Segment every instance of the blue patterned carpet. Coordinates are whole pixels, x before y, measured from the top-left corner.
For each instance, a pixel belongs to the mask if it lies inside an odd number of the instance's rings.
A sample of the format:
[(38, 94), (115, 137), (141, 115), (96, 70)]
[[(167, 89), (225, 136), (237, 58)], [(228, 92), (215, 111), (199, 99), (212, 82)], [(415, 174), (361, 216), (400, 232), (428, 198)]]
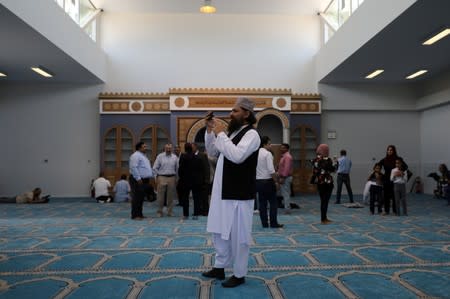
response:
[[(254, 244), (251, 250), (250, 266), (246, 284), (234, 289), (223, 289), (219, 282), (201, 277), (201, 273), (212, 266), (214, 258), (209, 234), (205, 232), (206, 216), (196, 220), (183, 220), (179, 217), (153, 218), (155, 211), (154, 204), (145, 203), (144, 212), (149, 218), (144, 221), (129, 220), (130, 204), (98, 204), (89, 198), (67, 199), (52, 199), (48, 205), (24, 205), (4, 204), (0, 206), (0, 298), (109, 298), (255, 298), (259, 299), (272, 298), (450, 298), (450, 209), (443, 200), (434, 199), (430, 196), (408, 194), (409, 217), (369, 215), (368, 208), (348, 208), (330, 203), (329, 216), (334, 222), (330, 225), (321, 225), (319, 219), (319, 201), (317, 196), (295, 198), (302, 208), (287, 216), (280, 210), (279, 222), (285, 224), (284, 229), (262, 229), (258, 215), (254, 216)], [(175, 215), (181, 215), (181, 208), (177, 207)]]

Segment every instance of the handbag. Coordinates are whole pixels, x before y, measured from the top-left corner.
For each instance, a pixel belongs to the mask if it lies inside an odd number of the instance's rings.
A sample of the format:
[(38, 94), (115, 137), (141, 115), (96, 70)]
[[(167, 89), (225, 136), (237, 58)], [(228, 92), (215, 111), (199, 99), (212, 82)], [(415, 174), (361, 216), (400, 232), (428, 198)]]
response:
[(313, 174), (310, 179), (309, 183), (312, 184), (316, 184), (318, 183), (317, 176), (316, 174)]

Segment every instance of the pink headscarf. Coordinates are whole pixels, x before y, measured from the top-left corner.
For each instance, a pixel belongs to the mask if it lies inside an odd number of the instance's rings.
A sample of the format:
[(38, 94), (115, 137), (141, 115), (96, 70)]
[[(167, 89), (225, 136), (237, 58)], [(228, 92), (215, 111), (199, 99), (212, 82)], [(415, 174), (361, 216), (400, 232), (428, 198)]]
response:
[(329, 155), (329, 146), (326, 144), (321, 144), (317, 147), (316, 152), (317, 154), (322, 156), (323, 157), (328, 157)]

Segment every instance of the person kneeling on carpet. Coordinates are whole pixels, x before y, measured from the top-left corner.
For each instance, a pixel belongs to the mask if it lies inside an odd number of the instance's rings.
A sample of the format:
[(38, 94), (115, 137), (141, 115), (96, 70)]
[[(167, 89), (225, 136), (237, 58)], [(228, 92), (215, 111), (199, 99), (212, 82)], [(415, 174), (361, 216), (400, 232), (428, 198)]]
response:
[(112, 201), (112, 198), (110, 194), (111, 190), (111, 186), (110, 181), (104, 178), (104, 173), (105, 172), (101, 171), (98, 178), (93, 182), (92, 187), (92, 188), (95, 192), (95, 197), (97, 201), (97, 202), (102, 203), (108, 202), (108, 203)]
[(27, 204), (33, 204), (48, 203), (50, 195), (48, 195), (41, 197), (40, 196), (42, 192), (41, 188), (37, 187), (37, 188), (33, 189), (33, 191), (23, 193), (23, 194), (15, 196), (16, 197), (0, 197), (0, 203), (8, 203)]

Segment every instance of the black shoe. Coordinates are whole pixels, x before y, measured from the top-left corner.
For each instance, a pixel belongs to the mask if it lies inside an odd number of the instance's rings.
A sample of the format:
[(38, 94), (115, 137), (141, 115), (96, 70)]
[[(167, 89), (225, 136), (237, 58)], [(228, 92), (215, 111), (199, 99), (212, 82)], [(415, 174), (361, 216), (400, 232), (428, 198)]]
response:
[(212, 270), (205, 272), (202, 273), (202, 276), (210, 278), (215, 278), (220, 280), (224, 280), (225, 279), (225, 275), (224, 268), (213, 268)]
[(222, 286), (226, 288), (233, 288), (238, 286), (244, 283), (245, 283), (245, 277), (239, 278), (238, 278), (233, 275), (229, 279), (222, 283)]
[(300, 206), (294, 203), (290, 203), (290, 208), (293, 209), (300, 209)]
[(276, 225), (271, 225), (271, 228), (281, 228), (285, 226), (282, 224), (274, 224)]

